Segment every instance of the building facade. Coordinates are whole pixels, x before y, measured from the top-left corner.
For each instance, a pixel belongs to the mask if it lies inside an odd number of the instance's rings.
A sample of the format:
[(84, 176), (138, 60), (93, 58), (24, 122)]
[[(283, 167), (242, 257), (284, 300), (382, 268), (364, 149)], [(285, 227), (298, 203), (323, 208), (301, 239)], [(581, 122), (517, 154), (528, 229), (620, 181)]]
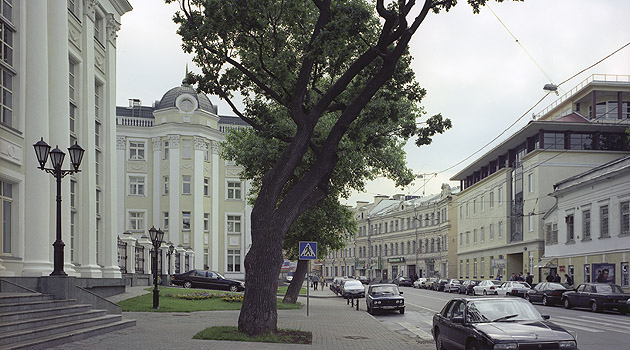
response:
[(458, 278), (495, 278), (500, 274), (505, 280), (513, 274), (532, 272), (535, 281), (540, 281), (550, 272), (555, 274), (557, 267), (542, 259), (545, 255), (543, 216), (553, 207), (555, 200), (547, 194), (552, 193), (554, 184), (572, 176), (589, 170), (630, 153), (627, 137), (624, 132), (628, 125), (628, 116), (630, 112), (630, 76), (591, 76), (548, 107), (520, 130), (455, 175), (451, 180), (460, 181), (462, 190), (456, 197), (457, 215), (457, 232)]
[[(205, 268), (220, 272), (228, 278), (244, 279), (243, 259), (251, 244), (250, 208), (246, 199), (249, 183), (238, 178), (242, 168), (222, 159), (219, 154), (220, 142), (225, 141), (225, 132), (234, 127), (245, 127), (244, 122), (235, 117), (218, 116), (217, 106), (212, 104), (206, 95), (197, 93), (190, 85), (183, 84), (170, 90), (152, 106), (142, 106), (139, 100), (130, 100), (129, 107), (117, 106), (117, 149), (118, 205), (121, 210), (117, 223), (121, 241), (121, 264), (127, 274), (148, 273), (150, 244), (147, 235), (152, 226), (162, 229), (165, 233), (159, 269), (163, 274), (184, 272), (194, 268)], [(172, 256), (166, 256), (170, 244), (176, 249)]]
[(390, 280), (398, 276), (413, 277), (448, 276), (448, 240), (449, 232), (452, 228), (449, 218), (449, 206), (452, 196), (451, 186), (442, 185), (442, 193), (423, 197), (396, 195), (391, 198), (384, 196), (376, 196), (373, 203), (358, 202), (354, 209), (358, 230), (354, 236), (347, 238), (346, 248), (330, 252), (324, 262), (324, 275), (328, 278), (349, 275), (361, 275), (373, 279)]
[[(27, 1), (4, 0), (1, 7), (0, 20), (2, 27), (1, 93), (0, 144), (1, 231), (0, 252), (0, 276), (32, 277), (47, 276), (53, 271), (53, 243), (56, 231), (56, 186), (54, 178), (40, 169), (32, 145), (42, 138), (53, 147), (57, 146), (64, 151), (76, 142), (86, 151), (78, 173), (64, 178), (62, 186), (62, 238), (65, 243), (64, 270), (68, 275), (91, 278), (120, 278), (116, 248), (117, 226), (116, 138), (115, 117), (116, 67), (116, 36), (120, 26), (120, 17), (132, 8), (127, 0)], [(71, 168), (67, 159), (63, 169)]]
[(554, 185), (553, 195), (557, 202), (544, 218), (545, 238), (545, 259), (552, 266), (557, 268), (556, 272), (562, 276), (571, 275), (575, 284), (586, 282), (602, 282), (619, 284), (627, 291), (630, 287), (629, 263), (630, 259), (630, 157), (624, 157), (562, 181)]

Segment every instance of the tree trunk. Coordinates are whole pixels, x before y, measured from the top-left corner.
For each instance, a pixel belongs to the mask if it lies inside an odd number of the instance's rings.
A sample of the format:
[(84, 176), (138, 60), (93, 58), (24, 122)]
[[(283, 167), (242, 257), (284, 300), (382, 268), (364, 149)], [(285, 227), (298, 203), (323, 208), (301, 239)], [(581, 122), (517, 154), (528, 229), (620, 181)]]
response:
[[(292, 280), (283, 299), (283, 303), (288, 303), (295, 304), (298, 298), (301, 287), (305, 279), (305, 276), (307, 272), (308, 262), (307, 260), (298, 260), (297, 267)], [(309, 286), (309, 282), (307, 282), (307, 289)]]

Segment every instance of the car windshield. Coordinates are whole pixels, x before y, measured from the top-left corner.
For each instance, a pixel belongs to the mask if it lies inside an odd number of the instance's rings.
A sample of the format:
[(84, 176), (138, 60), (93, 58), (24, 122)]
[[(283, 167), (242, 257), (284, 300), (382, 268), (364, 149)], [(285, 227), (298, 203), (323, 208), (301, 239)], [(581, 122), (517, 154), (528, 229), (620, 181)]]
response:
[(520, 282), (515, 285), (519, 286), (520, 284), (520, 286), (530, 289), (531, 287), (528, 283), (524, 282)]
[(549, 289), (570, 289), (570, 285), (562, 283), (549, 283), (548, 286)]
[(610, 284), (602, 284), (594, 286), (593, 285), (594, 292), (604, 294), (623, 293), (623, 291), (619, 286)]
[(224, 276), (217, 272), (214, 272), (215, 276), (220, 279), (225, 279)]
[(501, 281), (495, 280), (490, 280), (491, 283), (495, 285), (501, 285), (502, 283)]
[(467, 321), (473, 323), (500, 322), (523, 321), (539, 321), (543, 320), (541, 314), (529, 303), (521, 299), (509, 299), (501, 300), (493, 299), (491, 300), (476, 300), (469, 303), (468, 306)]
[(394, 295), (399, 294), (398, 288), (395, 286), (377, 286), (372, 288), (372, 294), (375, 295)]
[(345, 288), (346, 287), (363, 287), (363, 285), (360, 281), (356, 280), (349, 280), (344, 283)]

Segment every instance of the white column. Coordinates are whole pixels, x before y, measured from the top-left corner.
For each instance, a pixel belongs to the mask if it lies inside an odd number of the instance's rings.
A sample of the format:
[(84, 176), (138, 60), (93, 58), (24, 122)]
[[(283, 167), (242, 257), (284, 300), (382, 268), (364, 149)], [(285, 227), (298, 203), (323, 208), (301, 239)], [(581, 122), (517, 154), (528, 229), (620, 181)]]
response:
[(212, 160), (211, 164), (212, 180), (212, 213), (211, 217), (212, 222), (212, 226), (210, 234), (211, 235), (210, 239), (211, 243), (209, 249), (210, 254), (211, 270), (220, 271), (219, 266), (219, 235), (223, 235), (223, 233), (219, 232), (219, 220), (224, 221), (224, 217), (220, 217), (219, 205), (220, 187), (221, 186), (219, 173), (220, 163), (218, 144), (216, 141), (212, 141)]
[(180, 234), (182, 225), (182, 221), (179, 202), (181, 195), (180, 155), (180, 139), (178, 135), (169, 135), (169, 207), (169, 240), (177, 247), (180, 243)]
[[(31, 214), (27, 214), (28, 218), (24, 222), (24, 260), (22, 276), (41, 276), (48, 275), (53, 271), (52, 256), (52, 244), (55, 239), (55, 216), (56, 206), (54, 202), (56, 189), (53, 185), (54, 177), (36, 168), (38, 164), (37, 159), (31, 145), (38, 141), (42, 136), (50, 145), (49, 132), (48, 87), (48, 67), (46, 54), (29, 54), (25, 59), (28, 70), (24, 69), (24, 91), (30, 103), (25, 103), (25, 162), (26, 174), (24, 183), (25, 201), (24, 205)], [(28, 1), (23, 3), (27, 15), (26, 26), (25, 52), (48, 53), (47, 28), (47, 8), (48, 2), (38, 1)], [(32, 214), (37, 213), (37, 220), (29, 219)]]
[(152, 137), (153, 153), (153, 168), (151, 172), (149, 172), (153, 174), (152, 183), (152, 216), (151, 225), (157, 228), (163, 228), (160, 222), (161, 212), (161, 193), (162, 189), (161, 172), (161, 161), (162, 157), (161, 148), (161, 141), (160, 137)]
[[(193, 177), (195, 184), (193, 194), (193, 222), (191, 236), (190, 247), (199, 254), (195, 254), (198, 261), (191, 261), (191, 266), (203, 266), (203, 260), (204, 226), (203, 228), (204, 212), (204, 150), (207, 146), (204, 138), (196, 137), (194, 139), (194, 149), (193, 160), (194, 164), (193, 169), (194, 173)], [(194, 256), (190, 258), (195, 258)]]
[(117, 222), (118, 232), (122, 233), (126, 231), (126, 223), (127, 215), (125, 203), (127, 180), (125, 163), (126, 165), (126, 137), (122, 136), (116, 136), (116, 160), (115, 158), (116, 169), (115, 176), (117, 185), (116, 187), (117, 197), (115, 201), (112, 198), (112, 204), (117, 205), (117, 211), (113, 211), (113, 213), (117, 213)]

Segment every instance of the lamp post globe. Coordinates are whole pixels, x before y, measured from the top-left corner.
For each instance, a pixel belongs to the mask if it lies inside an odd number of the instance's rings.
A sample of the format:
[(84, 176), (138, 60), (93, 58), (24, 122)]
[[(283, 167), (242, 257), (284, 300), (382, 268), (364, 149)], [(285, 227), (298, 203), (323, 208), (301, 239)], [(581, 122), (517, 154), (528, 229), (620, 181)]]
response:
[(33, 145), (36, 155), (38, 162), (40, 165), (40, 169), (44, 168), (47, 161), (49, 152), (51, 147), (44, 141), (42, 136), (41, 141), (39, 141)]

